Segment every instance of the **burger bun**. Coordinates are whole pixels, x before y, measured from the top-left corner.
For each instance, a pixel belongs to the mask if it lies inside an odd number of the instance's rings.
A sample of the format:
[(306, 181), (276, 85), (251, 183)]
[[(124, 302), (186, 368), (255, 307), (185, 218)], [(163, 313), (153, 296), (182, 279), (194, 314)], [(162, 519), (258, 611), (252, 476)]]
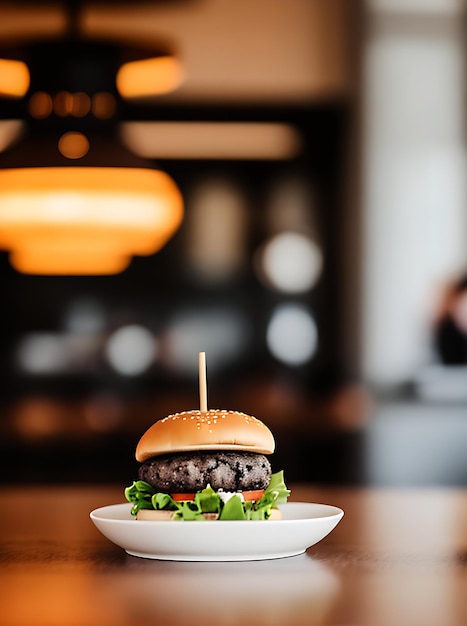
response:
[(274, 438), (270, 430), (261, 420), (241, 412), (222, 409), (211, 409), (206, 411), (192, 410), (170, 415), (156, 422), (143, 434), (136, 448), (136, 460), (142, 463), (151, 457), (178, 452), (210, 450), (228, 450), (254, 452), (262, 454), (273, 454), (275, 447)]

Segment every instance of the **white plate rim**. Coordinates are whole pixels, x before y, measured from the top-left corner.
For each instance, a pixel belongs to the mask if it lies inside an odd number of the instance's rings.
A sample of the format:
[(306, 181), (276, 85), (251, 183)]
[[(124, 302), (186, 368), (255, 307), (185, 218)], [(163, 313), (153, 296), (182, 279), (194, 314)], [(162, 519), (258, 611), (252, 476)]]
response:
[[(264, 522), (258, 521), (231, 521), (215, 522), (193, 521), (192, 522), (139, 520), (130, 517), (131, 503), (126, 503), (103, 506), (91, 511), (90, 518), (101, 533), (126, 551), (130, 555), (153, 559), (183, 561), (218, 561), (257, 560), (279, 558), (301, 554), (308, 548), (320, 541), (331, 532), (344, 516), (344, 511), (337, 506), (310, 502), (290, 502), (279, 507), (286, 516), (295, 513), (294, 517)], [(206, 553), (202, 553), (196, 548), (199, 541), (205, 541), (209, 529), (210, 545)], [(237, 550), (231, 547), (235, 540), (241, 545), (250, 546), (242, 550)], [(180, 541), (189, 542), (190, 548), (181, 549), (178, 544)], [(193, 550), (189, 541), (193, 542)], [(138, 528), (138, 533), (132, 533)]]

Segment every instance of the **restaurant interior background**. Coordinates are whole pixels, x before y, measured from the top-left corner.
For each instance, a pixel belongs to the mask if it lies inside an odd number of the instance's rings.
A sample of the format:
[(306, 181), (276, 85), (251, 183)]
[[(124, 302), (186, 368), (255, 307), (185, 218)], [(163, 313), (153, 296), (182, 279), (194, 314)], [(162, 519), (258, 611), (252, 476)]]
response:
[[(169, 47), (181, 63), (183, 81), (169, 93), (122, 98), (111, 84), (118, 105), (108, 121), (91, 111), (78, 115), (70, 108), (60, 109), (59, 93), (77, 94), (60, 79), (61, 54), (54, 55), (25, 96), (6, 96), (0, 70), (0, 167), (46, 166), (46, 147), (33, 145), (42, 124), (49, 136), (58, 132), (101, 133), (108, 143), (97, 166), (113, 164), (122, 148), (173, 178), (184, 199), (184, 218), (178, 230), (156, 254), (134, 256), (126, 270), (112, 275), (52, 275), (25, 273), (13, 268), (5, 236), (4, 189), (0, 188), (0, 279), (1, 290), (0, 482), (113, 482), (125, 485), (135, 477), (134, 447), (143, 431), (164, 415), (199, 406), (197, 352), (206, 351), (209, 407), (240, 410), (261, 417), (275, 433), (277, 448), (272, 465), (285, 469), (287, 480), (355, 484), (465, 484), (467, 480), (467, 293), (467, 214), (465, 129), (466, 25), (464, 0), (151, 0), (136, 2), (0, 2), (0, 58), (49, 37), (67, 37), (67, 16), (72, 12), (82, 41), (90, 37), (127, 46)], [(30, 102), (41, 79), (52, 92), (51, 111), (36, 116)], [(81, 257), (93, 256), (85, 245)]]

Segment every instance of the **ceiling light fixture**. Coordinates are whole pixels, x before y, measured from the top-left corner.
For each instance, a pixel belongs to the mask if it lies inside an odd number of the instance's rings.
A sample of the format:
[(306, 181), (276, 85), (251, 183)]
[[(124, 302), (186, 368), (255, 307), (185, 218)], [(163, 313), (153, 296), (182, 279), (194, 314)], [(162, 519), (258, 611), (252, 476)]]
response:
[(118, 142), (116, 128), (124, 98), (159, 94), (176, 88), (183, 76), (178, 62), (164, 50), (122, 47), (111, 42), (82, 39), (77, 32), (76, 3), (70, 2), (70, 29), (66, 37), (35, 42), (22, 49), (0, 50), (0, 104), (16, 98), (15, 116), (27, 124), (26, 139), (4, 151), (0, 159), (0, 248), (8, 250), (11, 264), (20, 272), (40, 274), (111, 274), (124, 271), (134, 255), (150, 255), (158, 251), (176, 231), (183, 219), (183, 199), (175, 183), (166, 173), (152, 168), (152, 163), (137, 157)]
[(182, 83), (184, 75), (182, 66), (179, 60), (173, 56), (163, 55), (158, 57), (144, 58), (140, 60), (132, 61), (125, 63), (118, 69), (116, 77), (116, 84), (119, 94), (124, 98), (136, 98), (159, 95), (168, 93), (174, 90)]
[(182, 219), (183, 205), (180, 193), (168, 175), (161, 171), (139, 168), (120, 168), (104, 167), (40, 167), (36, 168), (3, 169), (0, 173), (0, 246), (10, 251), (10, 263), (20, 272), (42, 274), (109, 274), (121, 272), (128, 266), (133, 255), (151, 255), (158, 251), (175, 231)]
[(0, 59), (0, 95), (13, 98), (19, 98), (25, 96), (28, 90), (30, 82), (29, 70), (26, 64), (22, 61), (11, 59)]

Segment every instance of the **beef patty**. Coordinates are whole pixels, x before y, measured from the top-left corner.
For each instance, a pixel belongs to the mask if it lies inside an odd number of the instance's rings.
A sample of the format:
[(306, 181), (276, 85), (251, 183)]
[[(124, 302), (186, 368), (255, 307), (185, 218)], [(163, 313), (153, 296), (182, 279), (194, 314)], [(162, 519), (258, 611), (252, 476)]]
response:
[(169, 493), (180, 493), (195, 492), (205, 488), (208, 484), (215, 490), (222, 488), (227, 491), (266, 489), (269, 483), (271, 474), (271, 466), (269, 460), (264, 455), (251, 452), (219, 451), (209, 452), (200, 451), (192, 453), (181, 453), (157, 456), (149, 459), (140, 466), (138, 474), (140, 480), (144, 480), (150, 484), (158, 491)]

